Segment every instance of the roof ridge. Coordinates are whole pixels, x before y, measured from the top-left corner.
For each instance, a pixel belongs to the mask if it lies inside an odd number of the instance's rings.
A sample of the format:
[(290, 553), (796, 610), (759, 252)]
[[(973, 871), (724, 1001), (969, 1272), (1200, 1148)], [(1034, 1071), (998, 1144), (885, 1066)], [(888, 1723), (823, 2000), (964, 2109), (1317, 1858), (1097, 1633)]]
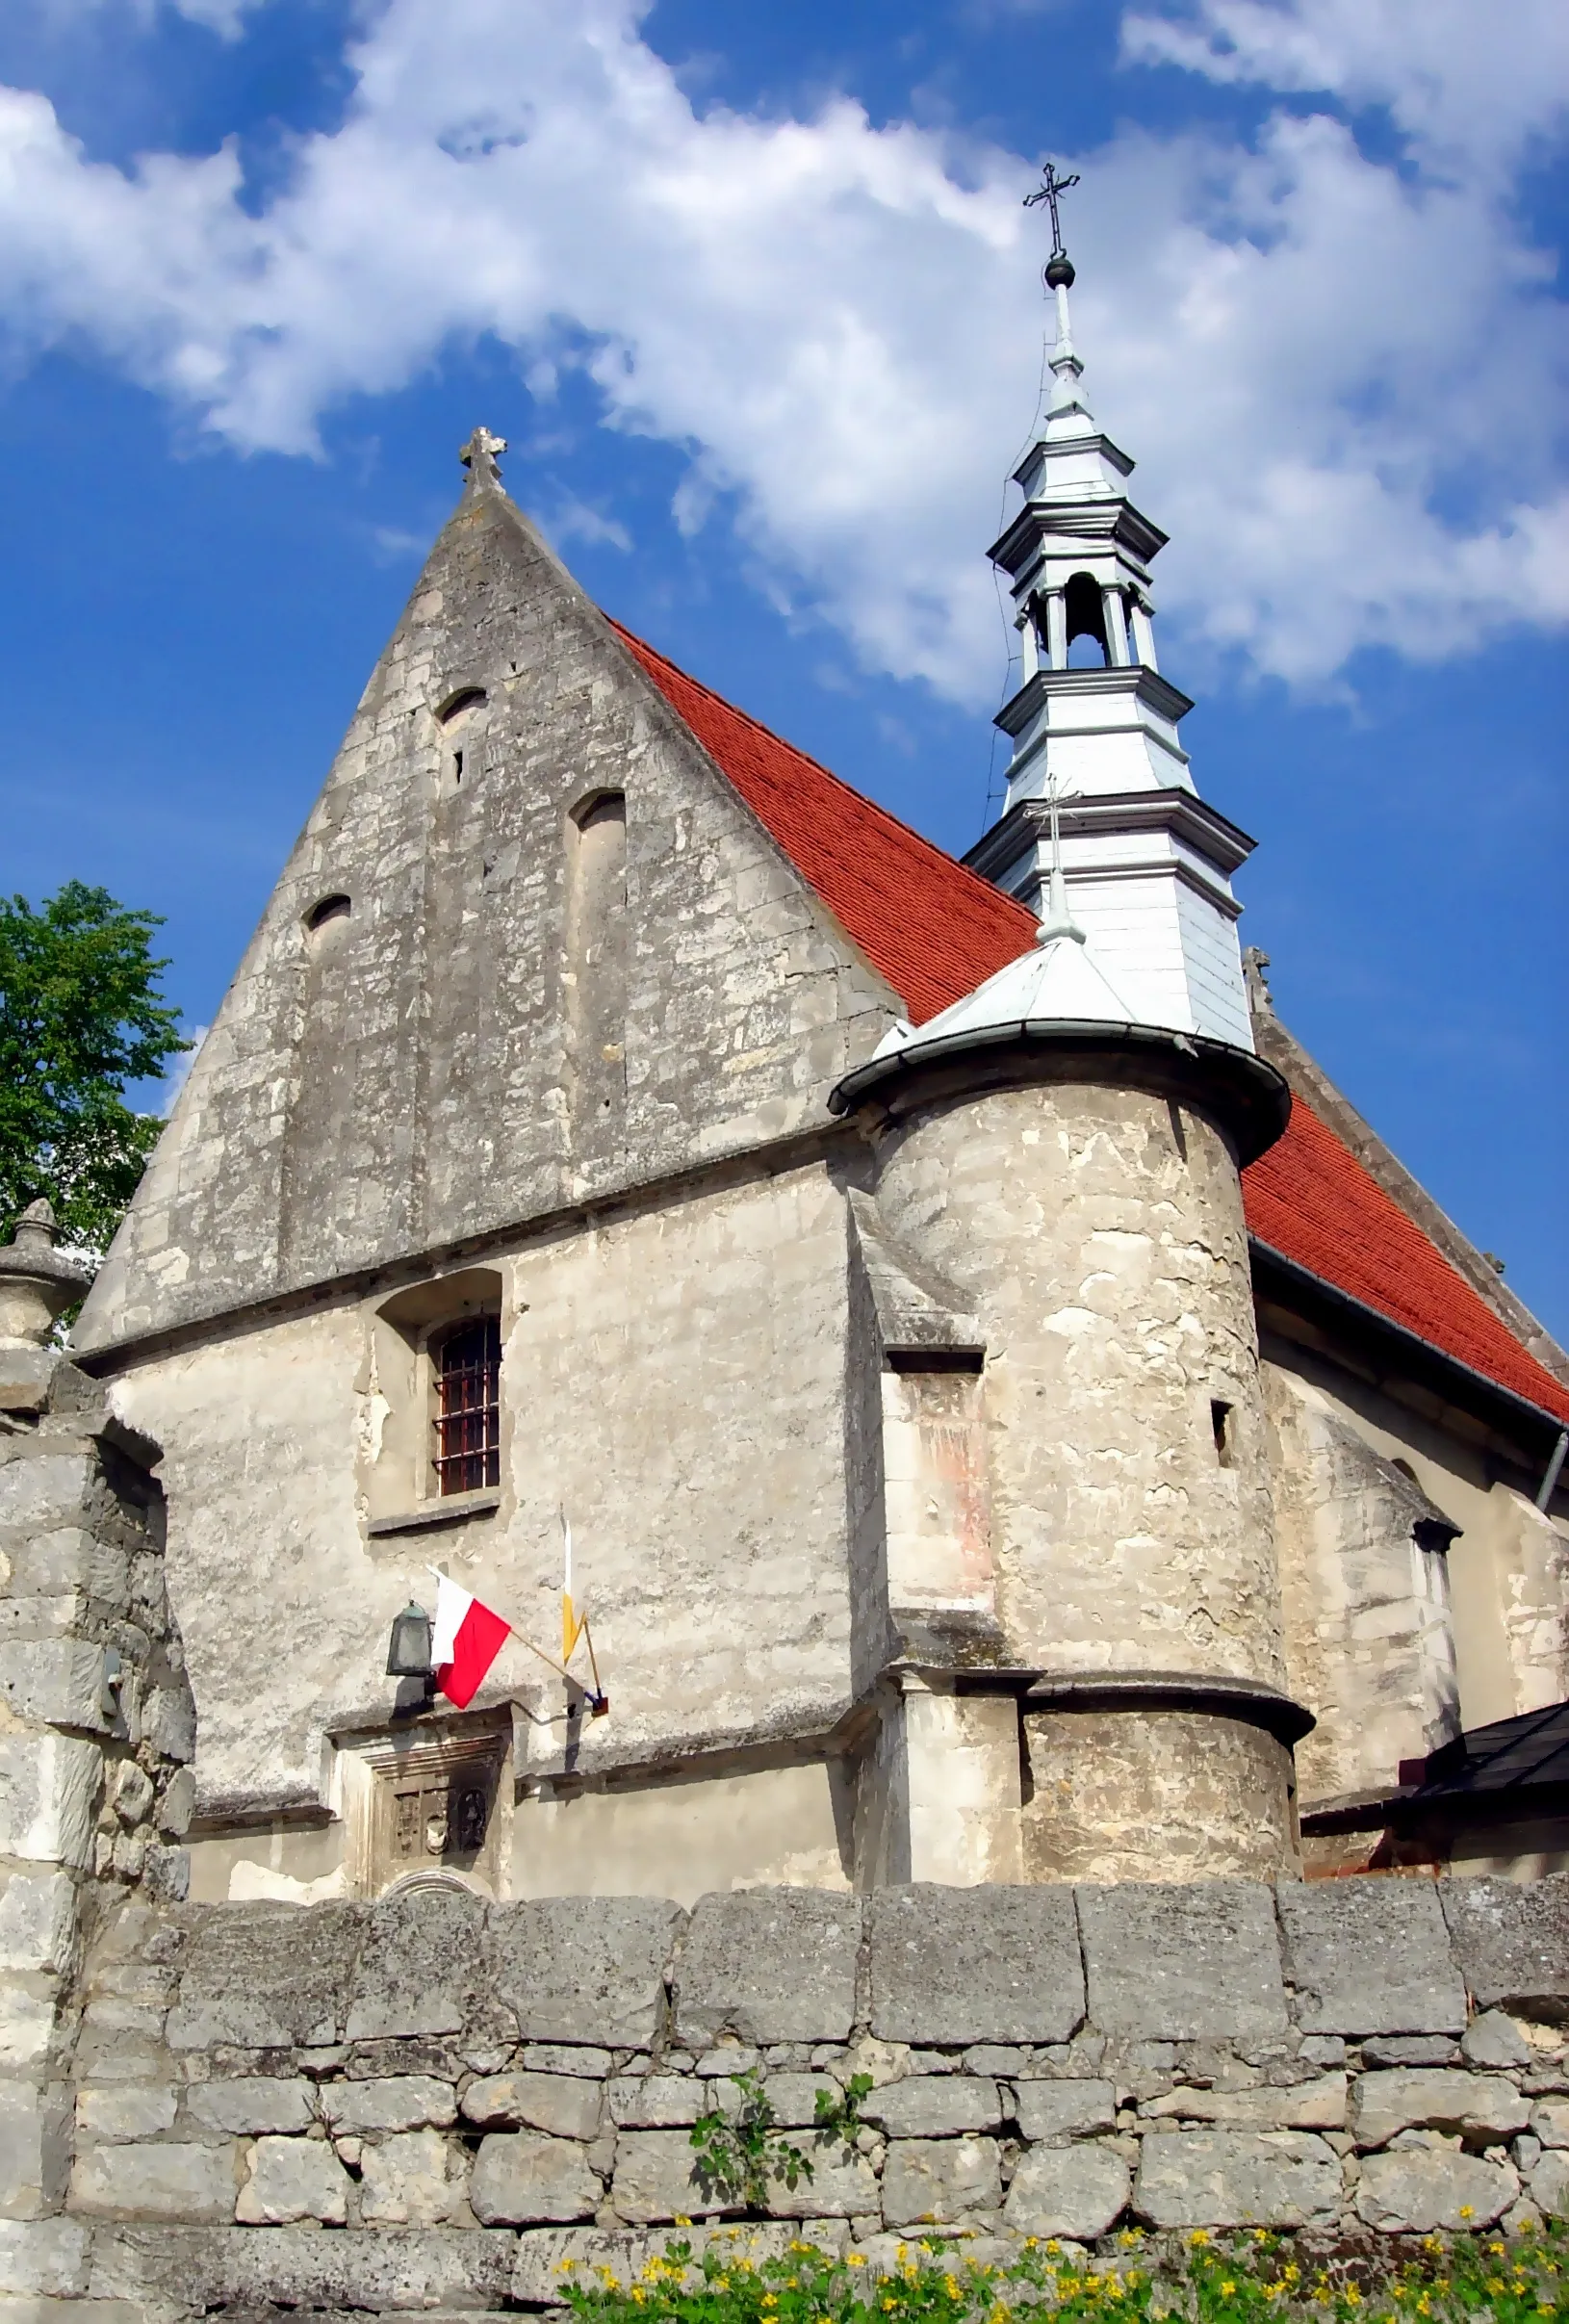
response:
[(725, 711), (810, 767), (859, 807), (872, 811), (924, 851), (941, 861), (945, 870), (959, 873), (992, 904), (1013, 905), (1034, 924), (1036, 917), (1028, 908), (887, 807), (857, 788), (825, 764), (692, 674), (609, 614), (604, 617), (618, 635), (639, 655), (647, 655)]

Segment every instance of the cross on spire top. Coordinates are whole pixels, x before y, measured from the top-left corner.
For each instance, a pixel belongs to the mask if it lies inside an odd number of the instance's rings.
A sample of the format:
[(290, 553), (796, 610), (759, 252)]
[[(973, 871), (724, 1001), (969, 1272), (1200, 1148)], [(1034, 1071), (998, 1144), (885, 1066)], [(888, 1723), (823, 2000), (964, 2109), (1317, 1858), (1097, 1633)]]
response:
[(507, 452), (506, 440), (494, 434), (483, 425), (475, 428), (467, 442), (460, 449), (460, 460), (468, 470), (471, 486), (477, 488), (493, 487), (502, 490), (502, 478), (496, 455)]
[(1023, 207), (1034, 207), (1044, 201), (1049, 207), (1053, 239), (1045, 273), (1046, 286), (1053, 290), (1069, 287), (1074, 279), (1074, 270), (1067, 254), (1063, 240), (1059, 207), (1060, 196), (1081, 181), (1077, 172), (1060, 176), (1054, 164), (1049, 160), (1043, 165), (1042, 185), (1023, 200)]

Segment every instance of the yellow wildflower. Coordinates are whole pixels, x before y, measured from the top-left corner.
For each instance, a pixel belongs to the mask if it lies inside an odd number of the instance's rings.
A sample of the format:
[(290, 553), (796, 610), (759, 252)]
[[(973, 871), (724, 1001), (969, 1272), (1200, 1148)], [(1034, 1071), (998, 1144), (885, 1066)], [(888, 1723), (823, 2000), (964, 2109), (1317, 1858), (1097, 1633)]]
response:
[(1467, 2205), (1460, 2206), (1458, 2216), (1462, 2219), (1469, 2219), (1475, 2216), (1474, 2207)]

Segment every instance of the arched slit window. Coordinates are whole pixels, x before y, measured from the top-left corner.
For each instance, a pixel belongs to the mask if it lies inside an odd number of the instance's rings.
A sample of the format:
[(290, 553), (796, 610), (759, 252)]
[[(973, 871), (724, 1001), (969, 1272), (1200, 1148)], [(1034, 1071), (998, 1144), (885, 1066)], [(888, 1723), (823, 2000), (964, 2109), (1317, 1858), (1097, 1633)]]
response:
[(441, 1497), (500, 1485), (500, 1387), (501, 1347), (500, 1319), (493, 1315), (479, 1317), (456, 1327), (443, 1339), (436, 1353), (435, 1470)]
[(437, 711), (437, 720), (443, 731), (444, 751), (443, 773), (444, 788), (458, 789), (474, 769), (475, 752), (483, 733), (487, 704), (485, 688), (468, 685), (451, 694)]
[(351, 900), (346, 893), (333, 893), (320, 899), (305, 915), (305, 925), (308, 932), (315, 935), (332, 922), (348, 917), (351, 913)]

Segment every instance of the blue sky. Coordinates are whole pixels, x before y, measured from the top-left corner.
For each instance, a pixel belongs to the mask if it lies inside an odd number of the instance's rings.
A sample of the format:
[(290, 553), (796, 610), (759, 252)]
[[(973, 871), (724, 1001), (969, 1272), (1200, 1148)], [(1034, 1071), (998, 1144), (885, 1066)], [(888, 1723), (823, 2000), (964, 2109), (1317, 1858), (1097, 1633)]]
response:
[(1156, 570), (1163, 667), (1198, 701), (1184, 729), (1201, 790), (1261, 843), (1240, 885), (1284, 1019), (1545, 1321), (1569, 1336), (1564, 1176), (1564, 621), (1569, 618), (1569, 469), (1563, 439), (1566, 39), (1546, 0), (1485, 13), (1465, 0), (926, 0), (740, 12), (701, 0), (398, 0), (351, 9), (332, 0), (14, 0), (0, 26), (0, 476), (9, 548), (0, 665), (11, 711), (0, 767), (10, 887), (37, 898), (75, 875), (167, 915), (169, 990), (193, 1026), (207, 1022), (460, 478), (455, 447), (480, 418), (510, 439), (506, 479), (600, 603), (690, 668), (956, 851), (984, 827), (1005, 642), (985, 555), (1040, 377), (1042, 227), (1018, 203), (1043, 152), (1083, 170), (1067, 212), (1086, 387), (1170, 542)]

